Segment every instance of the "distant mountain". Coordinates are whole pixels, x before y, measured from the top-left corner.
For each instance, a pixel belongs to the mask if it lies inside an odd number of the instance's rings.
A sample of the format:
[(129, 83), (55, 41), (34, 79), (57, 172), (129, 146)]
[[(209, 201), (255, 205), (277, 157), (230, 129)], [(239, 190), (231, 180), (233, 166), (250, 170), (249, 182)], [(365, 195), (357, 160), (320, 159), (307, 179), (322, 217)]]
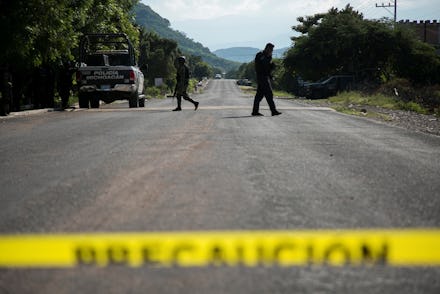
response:
[(220, 49), (213, 52), (213, 53), (220, 57), (226, 59), (243, 63), (247, 63), (253, 60), (256, 54), (261, 49), (249, 47), (232, 47), (234, 48)]
[(220, 68), (225, 71), (229, 71), (237, 68), (239, 64), (233, 61), (221, 58), (214, 54), (200, 43), (196, 42), (185, 35), (185, 33), (174, 30), (171, 27), (170, 21), (162, 17), (145, 4), (140, 3), (135, 6), (134, 10), (135, 20), (137, 24), (148, 30), (156, 33), (163, 38), (175, 40), (184, 54), (191, 54), (201, 56), (203, 60), (212, 66)]
[[(252, 61), (255, 57), (255, 56), (261, 49), (250, 47), (231, 47), (233, 48), (221, 49), (217, 50), (212, 53), (216, 54), (216, 55), (225, 59), (242, 63), (247, 63)], [(274, 58), (282, 58), (284, 54), (289, 48), (285, 47), (287, 48), (275, 49), (273, 55)]]

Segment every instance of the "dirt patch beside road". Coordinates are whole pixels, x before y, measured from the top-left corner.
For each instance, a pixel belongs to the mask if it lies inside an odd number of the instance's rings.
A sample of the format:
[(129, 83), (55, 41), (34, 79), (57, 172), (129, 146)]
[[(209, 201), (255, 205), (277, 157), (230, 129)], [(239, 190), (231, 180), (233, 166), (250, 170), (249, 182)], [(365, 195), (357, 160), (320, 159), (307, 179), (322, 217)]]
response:
[[(440, 136), (440, 118), (436, 115), (428, 115), (416, 113), (417, 112), (388, 109), (376, 106), (356, 105), (349, 105), (349, 107), (345, 108), (343, 112), (384, 122), (388, 124), (416, 131)], [(295, 99), (295, 101), (301, 104), (328, 107), (330, 107), (340, 111), (339, 105), (327, 101), (319, 100), (321, 101), (301, 99)]]

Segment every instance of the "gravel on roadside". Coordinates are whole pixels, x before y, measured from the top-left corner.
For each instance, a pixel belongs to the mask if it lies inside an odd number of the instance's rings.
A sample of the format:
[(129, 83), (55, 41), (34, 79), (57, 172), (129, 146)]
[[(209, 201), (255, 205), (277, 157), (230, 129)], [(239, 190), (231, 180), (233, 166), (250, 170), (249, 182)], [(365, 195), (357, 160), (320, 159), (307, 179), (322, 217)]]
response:
[[(410, 111), (394, 110), (375, 106), (355, 105), (350, 105), (348, 109), (351, 109), (361, 117), (365, 117), (367, 119), (372, 119), (396, 126), (419, 132), (440, 136), (440, 117), (434, 115), (425, 115)], [(319, 101), (303, 99), (295, 99), (295, 101), (301, 104), (337, 108), (338, 104), (334, 104), (328, 101)]]

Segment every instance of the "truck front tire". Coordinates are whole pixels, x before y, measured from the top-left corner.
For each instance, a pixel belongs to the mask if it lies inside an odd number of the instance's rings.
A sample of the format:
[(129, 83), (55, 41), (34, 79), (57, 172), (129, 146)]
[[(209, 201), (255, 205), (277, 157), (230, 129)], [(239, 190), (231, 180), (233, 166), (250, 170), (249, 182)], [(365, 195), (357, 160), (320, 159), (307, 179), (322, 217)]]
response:
[(129, 107), (132, 108), (137, 108), (139, 104), (139, 95), (136, 91), (136, 93), (131, 95), (129, 99)]

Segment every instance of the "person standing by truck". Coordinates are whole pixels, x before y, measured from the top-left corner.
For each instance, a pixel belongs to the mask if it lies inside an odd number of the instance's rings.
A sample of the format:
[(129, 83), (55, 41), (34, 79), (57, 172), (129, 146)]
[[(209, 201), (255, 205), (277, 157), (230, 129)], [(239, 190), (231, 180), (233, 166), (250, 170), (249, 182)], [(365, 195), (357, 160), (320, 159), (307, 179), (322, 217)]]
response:
[(181, 106), (182, 98), (194, 104), (195, 110), (199, 109), (198, 108), (199, 102), (195, 101), (189, 97), (187, 93), (187, 89), (189, 84), (189, 70), (186, 64), (185, 65), (186, 59), (183, 55), (178, 58), (177, 72), (176, 81), (175, 95), (177, 99), (177, 107), (172, 111), (182, 111)]
[(63, 64), (59, 73), (58, 82), (58, 91), (61, 98), (62, 105), (61, 106), (62, 110), (66, 109), (69, 105), (70, 92), (72, 87), (72, 76), (75, 71), (70, 61), (65, 61)]
[(275, 66), (272, 60), (272, 56), (274, 45), (270, 43), (266, 44), (266, 45), (264, 50), (256, 54), (255, 61), (255, 67), (257, 78), (257, 92), (255, 96), (254, 101), (253, 107), (252, 116), (264, 116), (259, 111), (259, 105), (264, 96), (266, 98), (267, 102), (271, 110), (272, 116), (279, 115), (282, 113), (277, 110), (275, 104), (273, 100), (272, 84), (272, 72)]
[(6, 67), (0, 67), (0, 116), (5, 116), (9, 114), (11, 110), (12, 106), (12, 96), (13, 98), (12, 91), (12, 76), (10, 72), (9, 73), (9, 68), (5, 66)]

